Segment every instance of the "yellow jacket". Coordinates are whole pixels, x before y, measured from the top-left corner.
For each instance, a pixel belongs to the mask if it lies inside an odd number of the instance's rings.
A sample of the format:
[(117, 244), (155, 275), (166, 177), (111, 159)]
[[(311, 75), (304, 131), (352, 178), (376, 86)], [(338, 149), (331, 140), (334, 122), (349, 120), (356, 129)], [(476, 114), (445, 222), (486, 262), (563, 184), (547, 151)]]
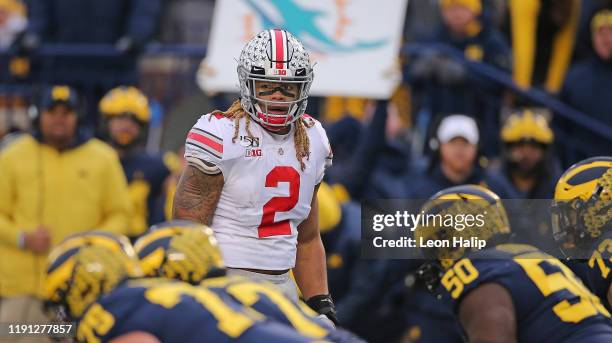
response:
[(50, 233), (52, 244), (56, 244), (70, 234), (93, 229), (100, 229), (124, 234), (129, 226), (129, 219), (131, 208), (125, 177), (115, 151), (111, 147), (96, 139), (89, 140), (71, 149), (60, 152), (46, 145), (41, 144), (30, 135), (24, 135), (0, 152), (0, 296), (40, 295), (45, 267), (46, 257), (19, 248), (19, 236), (22, 231), (33, 231), (40, 225), (47, 227)]

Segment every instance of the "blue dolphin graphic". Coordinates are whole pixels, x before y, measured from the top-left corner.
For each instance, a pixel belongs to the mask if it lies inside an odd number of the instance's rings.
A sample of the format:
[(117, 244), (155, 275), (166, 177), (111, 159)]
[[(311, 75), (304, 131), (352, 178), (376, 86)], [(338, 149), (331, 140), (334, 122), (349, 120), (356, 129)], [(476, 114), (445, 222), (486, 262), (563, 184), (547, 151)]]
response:
[(279, 11), (282, 16), (282, 22), (275, 21), (253, 0), (244, 0), (257, 14), (262, 20), (265, 29), (281, 27), (298, 36), (309, 49), (319, 52), (346, 52), (358, 50), (375, 48), (385, 44), (388, 39), (382, 39), (366, 42), (358, 42), (350, 46), (346, 46), (339, 44), (329, 36), (320, 30), (316, 25), (316, 19), (321, 16), (325, 16), (325, 12), (313, 10), (308, 10), (298, 6), (293, 0), (268, 0)]

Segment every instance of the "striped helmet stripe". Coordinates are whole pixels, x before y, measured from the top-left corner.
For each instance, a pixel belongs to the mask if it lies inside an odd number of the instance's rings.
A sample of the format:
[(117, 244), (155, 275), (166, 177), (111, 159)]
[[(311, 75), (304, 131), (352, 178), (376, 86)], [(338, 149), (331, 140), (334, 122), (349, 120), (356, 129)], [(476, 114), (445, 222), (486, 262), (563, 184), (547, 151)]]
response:
[(286, 60), (286, 37), (283, 30), (279, 30), (273, 29), (271, 32), (271, 36), (273, 51), (272, 51), (274, 58), (276, 62), (276, 69), (284, 69), (284, 62), (282, 62)]

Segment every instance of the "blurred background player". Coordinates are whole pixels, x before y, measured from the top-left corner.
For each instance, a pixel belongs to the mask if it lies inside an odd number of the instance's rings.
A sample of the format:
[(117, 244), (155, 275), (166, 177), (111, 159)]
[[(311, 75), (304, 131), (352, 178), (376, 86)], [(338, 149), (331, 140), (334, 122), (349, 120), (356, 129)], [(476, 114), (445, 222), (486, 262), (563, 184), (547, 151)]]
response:
[(66, 86), (54, 86), (44, 90), (39, 107), (40, 113), (34, 122), (34, 132), (23, 135), (0, 152), (0, 250), (2, 257), (0, 264), (0, 322), (33, 321), (43, 321), (39, 299), (42, 294), (45, 257), (50, 248), (72, 233), (85, 231), (97, 228), (122, 234), (128, 224), (131, 208), (125, 179), (116, 154), (108, 145), (98, 140), (82, 136), (78, 130), (79, 117), (77, 96), (74, 90)]
[(165, 189), (170, 171), (161, 155), (151, 154), (144, 151), (143, 146), (151, 114), (147, 98), (141, 91), (134, 87), (120, 86), (109, 91), (100, 101), (99, 110), (105, 120), (109, 142), (117, 152), (127, 180), (133, 208), (132, 222), (128, 235), (132, 240), (144, 233), (147, 227), (164, 220), (163, 206)]
[(319, 122), (309, 116), (304, 115), (313, 74), (307, 50), (291, 33), (280, 29), (272, 29), (261, 32), (248, 42), (241, 53), (238, 68), (241, 96), (226, 112), (215, 111), (201, 117), (188, 134), (186, 144), (185, 157), (189, 164), (179, 182), (174, 201), (174, 218), (191, 220), (209, 225), (213, 228), (230, 274), (238, 274), (275, 283), (291, 298), (297, 301), (297, 291), (288, 271), (293, 269), (297, 285), (309, 306), (337, 323), (333, 302), (328, 290), (324, 250), (318, 226), (317, 190), (327, 168), (331, 163), (332, 153), (324, 130)]
[(588, 159), (580, 162), (571, 167), (562, 175), (557, 184), (552, 211), (554, 236), (566, 258), (566, 264), (581, 278), (584, 283), (606, 306), (608, 310), (612, 309), (612, 157), (601, 156)]
[(325, 317), (314, 312), (305, 304), (300, 301), (296, 304), (271, 283), (253, 280), (239, 276), (226, 276), (226, 271), (218, 246), (211, 229), (200, 224), (177, 220), (162, 223), (151, 228), (149, 233), (140, 238), (135, 244), (135, 250), (140, 260), (144, 275), (148, 277), (163, 277), (180, 280), (195, 285), (202, 284), (217, 293), (229, 295), (245, 306), (252, 308), (262, 314), (292, 327), (302, 335), (316, 339), (324, 339), (336, 342), (357, 342), (359, 339), (343, 331), (332, 330), (333, 324)]
[(268, 320), (263, 316), (240, 305), (227, 297), (221, 297), (203, 287), (197, 287), (181, 282), (164, 279), (142, 279), (138, 260), (127, 237), (97, 232), (72, 236), (54, 248), (49, 257), (45, 287), (46, 307), (52, 315), (58, 315), (60, 320), (77, 321), (76, 338), (78, 342), (134, 342), (147, 343), (170, 342), (307, 342), (313, 341), (279, 323)]
[[(432, 290), (440, 289), (443, 297), (450, 300), (455, 313), (470, 342), (540, 342), (544, 341), (583, 342), (606, 342), (612, 340), (612, 327), (610, 323), (610, 314), (594, 295), (588, 291), (571, 270), (558, 260), (529, 245), (508, 244), (511, 233), (506, 213), (500, 199), (497, 195), (483, 187), (472, 185), (463, 185), (442, 190), (433, 196), (424, 206), (422, 210), (427, 215), (453, 216), (470, 214), (483, 217), (484, 225), (459, 230), (443, 225), (442, 220), (432, 220), (425, 226), (418, 226), (415, 231), (416, 238), (428, 242), (435, 240), (451, 240), (450, 246), (437, 248), (420, 246), (424, 256), (432, 260), (421, 269), (421, 276)], [(474, 238), (486, 240), (487, 246), (482, 249), (472, 246), (461, 246), (451, 243), (455, 239), (469, 240)]]

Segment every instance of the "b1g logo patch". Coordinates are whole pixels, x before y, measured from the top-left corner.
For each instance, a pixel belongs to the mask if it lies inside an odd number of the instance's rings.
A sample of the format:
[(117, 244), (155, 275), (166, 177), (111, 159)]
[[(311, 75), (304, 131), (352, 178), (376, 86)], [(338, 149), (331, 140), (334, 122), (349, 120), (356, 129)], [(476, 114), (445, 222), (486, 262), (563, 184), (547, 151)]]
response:
[(246, 149), (245, 156), (246, 157), (261, 157), (262, 155), (262, 150), (259, 148), (256, 148), (252, 149)]

